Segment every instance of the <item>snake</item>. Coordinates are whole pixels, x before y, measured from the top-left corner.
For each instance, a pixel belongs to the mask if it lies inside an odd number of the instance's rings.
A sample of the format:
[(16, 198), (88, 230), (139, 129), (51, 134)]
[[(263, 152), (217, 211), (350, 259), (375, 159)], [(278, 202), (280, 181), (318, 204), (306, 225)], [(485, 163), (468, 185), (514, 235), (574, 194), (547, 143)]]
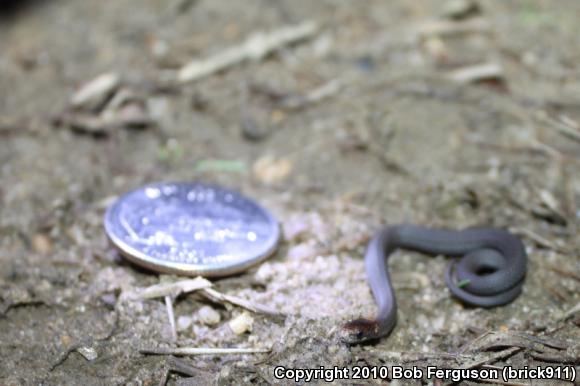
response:
[(378, 313), (374, 319), (359, 318), (345, 323), (339, 330), (340, 339), (347, 344), (357, 344), (382, 338), (390, 334), (397, 323), (397, 304), (389, 273), (387, 261), (396, 249), (405, 249), (431, 255), (442, 255), (462, 258), (453, 260), (448, 266), (445, 275), (445, 282), (452, 295), (467, 305), (486, 308), (490, 308), (507, 304), (514, 300), (521, 292), (526, 273), (527, 257), (525, 247), (519, 238), (507, 231), (497, 228), (475, 227), (459, 230), (437, 229), (407, 224), (386, 226), (377, 232), (370, 240), (365, 255), (365, 264), (367, 280), (378, 308)]

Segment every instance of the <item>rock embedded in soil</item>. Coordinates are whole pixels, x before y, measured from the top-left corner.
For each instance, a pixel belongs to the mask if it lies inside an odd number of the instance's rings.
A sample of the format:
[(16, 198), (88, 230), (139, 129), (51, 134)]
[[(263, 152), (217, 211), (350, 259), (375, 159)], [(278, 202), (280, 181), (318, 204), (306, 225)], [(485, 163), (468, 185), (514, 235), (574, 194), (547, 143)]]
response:
[(197, 315), (200, 322), (206, 325), (211, 326), (217, 325), (221, 320), (221, 316), (216, 310), (211, 307), (206, 305), (201, 307), (198, 312)]
[(251, 331), (253, 324), (254, 319), (249, 313), (244, 312), (233, 319), (228, 323), (230, 328), (236, 335), (240, 335), (246, 332)]

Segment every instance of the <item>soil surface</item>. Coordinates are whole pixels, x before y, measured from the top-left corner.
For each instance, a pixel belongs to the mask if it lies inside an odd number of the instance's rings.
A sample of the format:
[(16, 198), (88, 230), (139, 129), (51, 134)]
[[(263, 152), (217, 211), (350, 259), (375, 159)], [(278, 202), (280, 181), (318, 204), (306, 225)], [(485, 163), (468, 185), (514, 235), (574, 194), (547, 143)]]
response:
[[(14, 2), (0, 11), (0, 379), (2, 385), (295, 384), (275, 377), (274, 367), (304, 368), (396, 365), (471, 369), (554, 365), (580, 367), (580, 35), (577, 30), (580, 4), (577, 0), (488, 2), (432, 1), (181, 0), (101, 1), (46, 0)], [(143, 270), (125, 261), (107, 241), (102, 222), (104, 211), (118, 195), (152, 181), (208, 181), (241, 191), (272, 210), (280, 221), (285, 235), (277, 253), (261, 265), (235, 277), (212, 280), (214, 290), (277, 310), (283, 317), (258, 313), (193, 292), (173, 298), (176, 342), (163, 299), (135, 300), (126, 295), (149, 286), (184, 279)], [(400, 309), (397, 327), (389, 337), (368, 345), (348, 347), (336, 337), (339, 326), (354, 317), (374, 315), (375, 305), (365, 279), (363, 255), (368, 238), (383, 225), (403, 222), (456, 229), (485, 225), (508, 229), (521, 237), (529, 254), (528, 272), (522, 296), (504, 308), (484, 309), (465, 307), (450, 295), (443, 278), (449, 259), (401, 251), (389, 263)], [(187, 83), (175, 82), (177, 71), (192, 60), (212, 58), (231, 47), (238, 47), (257, 33), (268, 34), (310, 21), (317, 27), (308, 36)], [(175, 347), (268, 348), (269, 353), (173, 357), (140, 353), (145, 348)], [(340, 380), (337, 384), (450, 385), (450, 379), (393, 380), (389, 379)], [(116, 84), (108, 90), (86, 90), (88, 82), (107, 72)], [(79, 101), (79, 90), (89, 92), (90, 100)], [(532, 384), (526, 377), (505, 384)], [(568, 382), (534, 381), (538, 384), (572, 384)]]

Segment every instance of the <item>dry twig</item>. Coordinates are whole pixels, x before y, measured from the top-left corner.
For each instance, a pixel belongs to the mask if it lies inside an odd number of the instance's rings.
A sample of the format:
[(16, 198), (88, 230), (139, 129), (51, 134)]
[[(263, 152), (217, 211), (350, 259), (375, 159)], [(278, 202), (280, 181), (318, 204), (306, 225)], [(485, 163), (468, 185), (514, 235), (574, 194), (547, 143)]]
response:
[(546, 248), (565, 254), (570, 252), (559, 246), (553, 242), (530, 230), (525, 228), (511, 227), (510, 231), (518, 235), (524, 236), (530, 239), (540, 246)]
[(217, 302), (227, 302), (241, 307), (256, 313), (264, 314), (274, 316), (285, 316), (276, 310), (264, 305), (259, 304), (234, 296), (221, 293), (211, 288), (212, 284), (211, 282), (201, 277), (198, 277), (194, 279), (184, 280), (171, 283), (163, 283), (140, 289), (122, 294), (122, 299), (127, 300), (141, 300), (165, 297), (174, 297), (184, 293), (188, 293), (200, 290), (202, 294), (211, 300)]
[(258, 313), (274, 316), (285, 316), (278, 311), (266, 306), (248, 301), (241, 298), (230, 295), (227, 295), (210, 288), (206, 288), (201, 292), (211, 300), (218, 302), (227, 302), (241, 307), (249, 310), (253, 312)]
[(471, 369), (479, 367), (485, 364), (492, 363), (498, 360), (511, 356), (516, 353), (523, 349), (520, 347), (511, 347), (507, 349), (493, 354), (488, 357), (472, 361), (457, 368), (462, 369)]
[(173, 306), (173, 302), (171, 298), (172, 297), (168, 295), (166, 296), (165, 297), (165, 301), (168, 318), (170, 324), (173, 342), (177, 341), (177, 336)]
[(154, 355), (174, 355), (178, 356), (191, 355), (219, 355), (242, 354), (246, 354), (267, 353), (271, 351), (269, 349), (251, 348), (214, 348), (192, 347), (180, 347), (176, 348), (148, 348), (140, 349), (139, 352), (143, 354)]
[(476, 65), (460, 68), (447, 75), (453, 81), (464, 84), (476, 82), (491, 79), (500, 79), (504, 77), (502, 67), (496, 63), (485, 63)]
[(202, 289), (211, 287), (213, 283), (201, 277), (195, 277), (197, 278), (168, 283), (162, 283), (122, 294), (122, 299), (127, 300), (143, 300), (163, 297), (168, 296), (177, 296), (183, 293), (187, 293)]
[(180, 83), (188, 83), (202, 78), (249, 60), (259, 60), (265, 57), (272, 52), (287, 45), (301, 41), (312, 36), (317, 32), (318, 28), (316, 23), (309, 21), (298, 25), (287, 27), (268, 33), (259, 33), (252, 36), (242, 44), (228, 49), (205, 59), (192, 61), (181, 68), (177, 76)]
[(418, 29), (420, 37), (439, 36), (449, 36), (474, 33), (486, 33), (490, 31), (490, 25), (488, 21), (482, 18), (476, 18), (465, 21), (434, 21), (422, 24)]
[(343, 86), (344, 82), (340, 79), (335, 79), (326, 83), (321, 86), (311, 90), (306, 95), (293, 95), (282, 99), (279, 107), (290, 110), (297, 110), (330, 97), (338, 93)]

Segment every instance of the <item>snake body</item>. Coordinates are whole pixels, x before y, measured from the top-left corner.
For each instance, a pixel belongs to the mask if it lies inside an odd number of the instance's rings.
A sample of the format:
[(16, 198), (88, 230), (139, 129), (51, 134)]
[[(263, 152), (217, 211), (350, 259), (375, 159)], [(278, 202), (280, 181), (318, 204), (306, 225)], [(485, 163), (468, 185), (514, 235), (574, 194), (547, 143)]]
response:
[(433, 229), (411, 225), (397, 225), (387, 227), (377, 232), (368, 245), (365, 257), (366, 275), (378, 308), (378, 313), (375, 319), (356, 319), (343, 325), (340, 332), (343, 341), (353, 344), (380, 338), (389, 334), (395, 326), (397, 318), (397, 305), (388, 270), (387, 260), (396, 249), (406, 249), (432, 255), (463, 256), (458, 260), (449, 265), (445, 275), (445, 281), (452, 294), (465, 303), (470, 305), (489, 308), (506, 304), (513, 300), (520, 294), (525, 276), (527, 255), (524, 247), (519, 238), (506, 231), (493, 228), (469, 228), (459, 231)]

